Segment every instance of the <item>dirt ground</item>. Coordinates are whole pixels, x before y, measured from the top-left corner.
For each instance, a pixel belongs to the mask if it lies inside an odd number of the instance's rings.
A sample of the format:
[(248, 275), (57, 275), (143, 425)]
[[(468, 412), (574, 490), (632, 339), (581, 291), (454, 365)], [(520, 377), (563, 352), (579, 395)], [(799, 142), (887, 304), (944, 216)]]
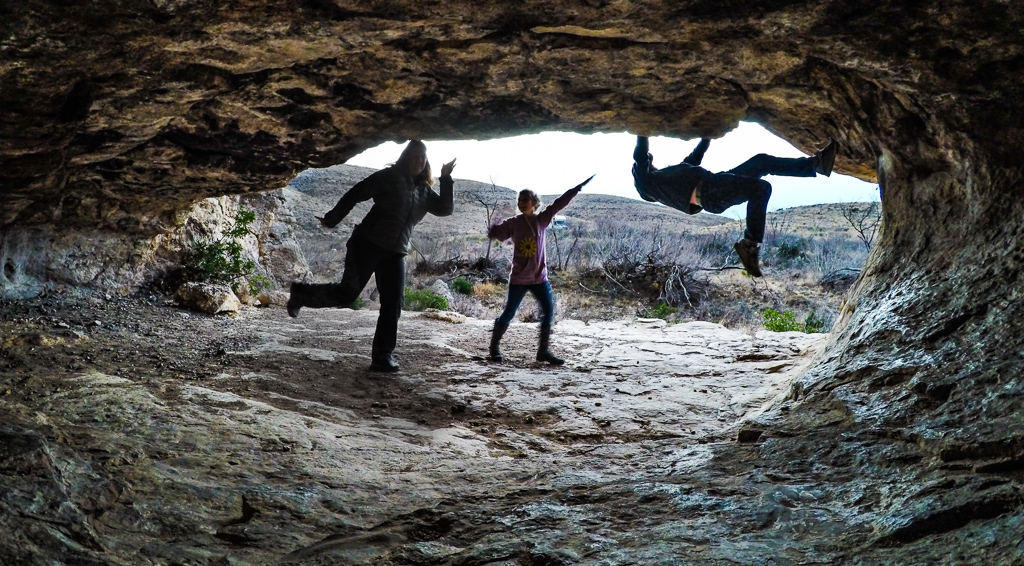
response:
[[(395, 416), (430, 427), (446, 426), (454, 422), (473, 428), (506, 426), (529, 431), (548, 417), (544, 415), (520, 415), (496, 409), (470, 413), (462, 401), (419, 396), (391, 375), (368, 371), (372, 326), (366, 329), (370, 334), (359, 340), (332, 340), (314, 332), (286, 341), (282, 346), (296, 348), (296, 352), (281, 351), (270, 355), (238, 355), (260, 343), (260, 329), (284, 315), (284, 311), (246, 307), (237, 314), (211, 316), (185, 310), (165, 298), (67, 300), (53, 297), (21, 302), (0, 301), (0, 393), (6, 401), (32, 404), (32, 400), (60, 390), (62, 381), (89, 371), (128, 378), (145, 384), (165, 397), (174, 396), (177, 383), (196, 383), (274, 405), (281, 405), (283, 397), (320, 402), (370, 418)], [(402, 340), (398, 357), (404, 374), (422, 374), (442, 365), (450, 355), (422, 342)], [(547, 366), (531, 360), (537, 343), (534, 329), (512, 328), (502, 344), (509, 360), (502, 368), (521, 366), (543, 369)], [(454, 346), (475, 354), (483, 365), (487, 334), (467, 335), (456, 340)], [(287, 380), (214, 379), (229, 370), (234, 376), (270, 371), (287, 375)], [(308, 358), (303, 350), (330, 348), (340, 359), (328, 362)], [(303, 313), (308, 323), (316, 319), (308, 310)], [(405, 313), (406, 319), (418, 313)]]
[[(0, 304), (0, 402), (6, 410), (0, 424), (23, 443), (44, 443), (52, 465), (38, 475), (7, 476), (14, 492), (39, 501), (39, 482), (49, 482), (54, 511), (17, 520), (8, 549), (65, 562), (141, 552), (150, 563), (265, 564), (282, 558), (303, 563), (384, 563), (424, 549), (482, 564), (481, 553), (499, 552), (513, 531), (524, 546), (522, 564), (555, 564), (545, 544), (569, 548), (598, 543), (610, 555), (627, 553), (618, 563), (634, 563), (653, 552), (665, 558), (693, 544), (693, 528), (717, 532), (719, 521), (748, 522), (763, 512), (761, 500), (732, 485), (754, 447), (757, 432), (741, 427), (768, 404), (783, 397), (789, 382), (808, 362), (825, 337), (800, 333), (742, 333), (704, 322), (669, 325), (658, 319), (583, 322), (566, 319), (556, 325), (553, 350), (568, 361), (558, 368), (535, 362), (536, 323), (513, 323), (502, 345), (508, 361), (495, 365), (484, 360), (491, 321), (454, 317), (449, 321), (403, 312), (396, 355), (402, 371), (383, 375), (367, 371), (376, 310), (306, 309), (294, 320), (281, 308), (243, 307), (237, 314), (212, 316), (185, 311), (159, 295), (126, 298), (42, 298)], [(713, 521), (669, 505), (640, 515), (621, 514), (668, 474), (700, 486), (699, 502), (723, 516)], [(608, 522), (619, 534), (615, 544), (575, 528), (578, 520)], [(689, 525), (651, 547), (644, 529), (681, 520)], [(581, 504), (587, 520), (561, 516), (561, 506), (595, 490), (609, 493)], [(79, 545), (69, 547), (30, 534), (53, 525)], [(466, 519), (426, 537), (439, 513), (454, 513)], [(542, 523), (508, 523), (510, 515), (544, 513)], [(699, 553), (736, 552), (700, 543)], [(752, 539), (742, 552), (759, 553), (761, 543)], [(60, 509), (82, 509), (77, 518), (65, 518)], [(419, 557), (393, 563), (443, 563)], [(96, 503), (94, 494), (107, 488), (112, 495)], [(712, 450), (715, 445), (727, 447), (730, 460)], [(736, 502), (720, 505), (724, 492)]]

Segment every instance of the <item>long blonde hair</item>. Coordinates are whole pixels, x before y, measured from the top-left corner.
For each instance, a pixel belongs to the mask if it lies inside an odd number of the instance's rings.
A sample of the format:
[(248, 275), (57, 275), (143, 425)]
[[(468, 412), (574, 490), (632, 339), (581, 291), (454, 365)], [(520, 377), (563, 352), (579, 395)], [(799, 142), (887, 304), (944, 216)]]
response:
[[(407, 144), (395, 165), (406, 170), (408, 169), (409, 154), (413, 148), (421, 148), (426, 154), (426, 145), (420, 140), (410, 140)], [(426, 159), (424, 168), (419, 175), (414, 178), (414, 185), (425, 184), (429, 186), (433, 185), (435, 180), (432, 174), (431, 165)]]

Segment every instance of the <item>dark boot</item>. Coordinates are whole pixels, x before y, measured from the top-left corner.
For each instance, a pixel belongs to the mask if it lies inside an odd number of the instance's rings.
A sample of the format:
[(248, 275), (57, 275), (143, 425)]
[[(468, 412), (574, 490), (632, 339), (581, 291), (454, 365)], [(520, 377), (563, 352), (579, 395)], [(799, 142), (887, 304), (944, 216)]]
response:
[(814, 155), (815, 172), (829, 177), (833, 169), (834, 162), (838, 147), (836, 140), (830, 138), (829, 143)]
[(499, 344), (509, 325), (506, 323), (495, 322), (492, 333), (489, 350), (488, 360), (496, 362), (503, 362), (504, 360), (503, 355), (499, 348)]
[(761, 277), (762, 275), (759, 266), (759, 244), (751, 240), (745, 238), (735, 243), (734, 247), (738, 255), (745, 270), (753, 277)]
[(549, 351), (549, 345), (550, 341), (551, 329), (549, 326), (542, 326), (540, 330), (540, 338), (537, 356), (536, 359), (540, 362), (546, 362), (552, 365), (560, 365), (564, 364), (564, 360), (556, 357)]
[(390, 354), (382, 356), (378, 359), (373, 359), (369, 367), (369, 371), (390, 373), (399, 371), (400, 367)]

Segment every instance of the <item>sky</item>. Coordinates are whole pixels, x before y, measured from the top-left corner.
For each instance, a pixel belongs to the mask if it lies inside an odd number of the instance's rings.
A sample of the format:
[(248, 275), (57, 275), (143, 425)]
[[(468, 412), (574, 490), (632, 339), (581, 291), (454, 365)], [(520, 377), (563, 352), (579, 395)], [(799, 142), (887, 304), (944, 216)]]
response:
[[(435, 174), (439, 174), (442, 164), (457, 158), (453, 177), (495, 184), (517, 190), (529, 188), (542, 195), (560, 194), (592, 175), (597, 175), (585, 188), (584, 192), (640, 199), (633, 185), (631, 170), (635, 136), (627, 133), (602, 133), (586, 135), (567, 132), (544, 133), (492, 140), (425, 141), (430, 162)], [(802, 178), (767, 176), (773, 188), (768, 210), (824, 203), (878, 201), (878, 185), (834, 173), (830, 177)], [(783, 157), (803, 157), (803, 153), (757, 124), (743, 121), (738, 127), (721, 138), (714, 140), (700, 165), (713, 172), (727, 171), (759, 152)], [(663, 137), (654, 137), (649, 140), (655, 167), (665, 167), (682, 161), (700, 140), (685, 140)], [(405, 144), (387, 142), (349, 159), (346, 164), (382, 168), (396, 161)], [(745, 205), (729, 208), (723, 215), (737, 220), (745, 216)]]

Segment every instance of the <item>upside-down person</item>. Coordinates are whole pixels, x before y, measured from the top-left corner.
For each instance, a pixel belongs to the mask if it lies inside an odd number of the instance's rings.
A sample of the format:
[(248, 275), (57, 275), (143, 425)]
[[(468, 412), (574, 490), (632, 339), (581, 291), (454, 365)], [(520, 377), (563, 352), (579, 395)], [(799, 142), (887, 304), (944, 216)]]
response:
[(759, 252), (764, 233), (768, 202), (771, 195), (771, 185), (760, 177), (767, 175), (803, 177), (827, 176), (831, 174), (838, 145), (834, 139), (812, 156), (801, 158), (784, 158), (763, 154), (756, 155), (739, 166), (725, 172), (713, 173), (699, 166), (711, 140), (703, 138), (691, 154), (679, 164), (660, 169), (653, 166), (647, 137), (638, 136), (633, 156), (634, 162), (632, 170), (635, 187), (642, 198), (648, 201), (658, 202), (689, 214), (695, 214), (703, 210), (718, 214), (737, 204), (747, 202), (746, 228), (743, 238), (735, 243), (734, 247), (746, 271), (753, 277), (760, 277)]

